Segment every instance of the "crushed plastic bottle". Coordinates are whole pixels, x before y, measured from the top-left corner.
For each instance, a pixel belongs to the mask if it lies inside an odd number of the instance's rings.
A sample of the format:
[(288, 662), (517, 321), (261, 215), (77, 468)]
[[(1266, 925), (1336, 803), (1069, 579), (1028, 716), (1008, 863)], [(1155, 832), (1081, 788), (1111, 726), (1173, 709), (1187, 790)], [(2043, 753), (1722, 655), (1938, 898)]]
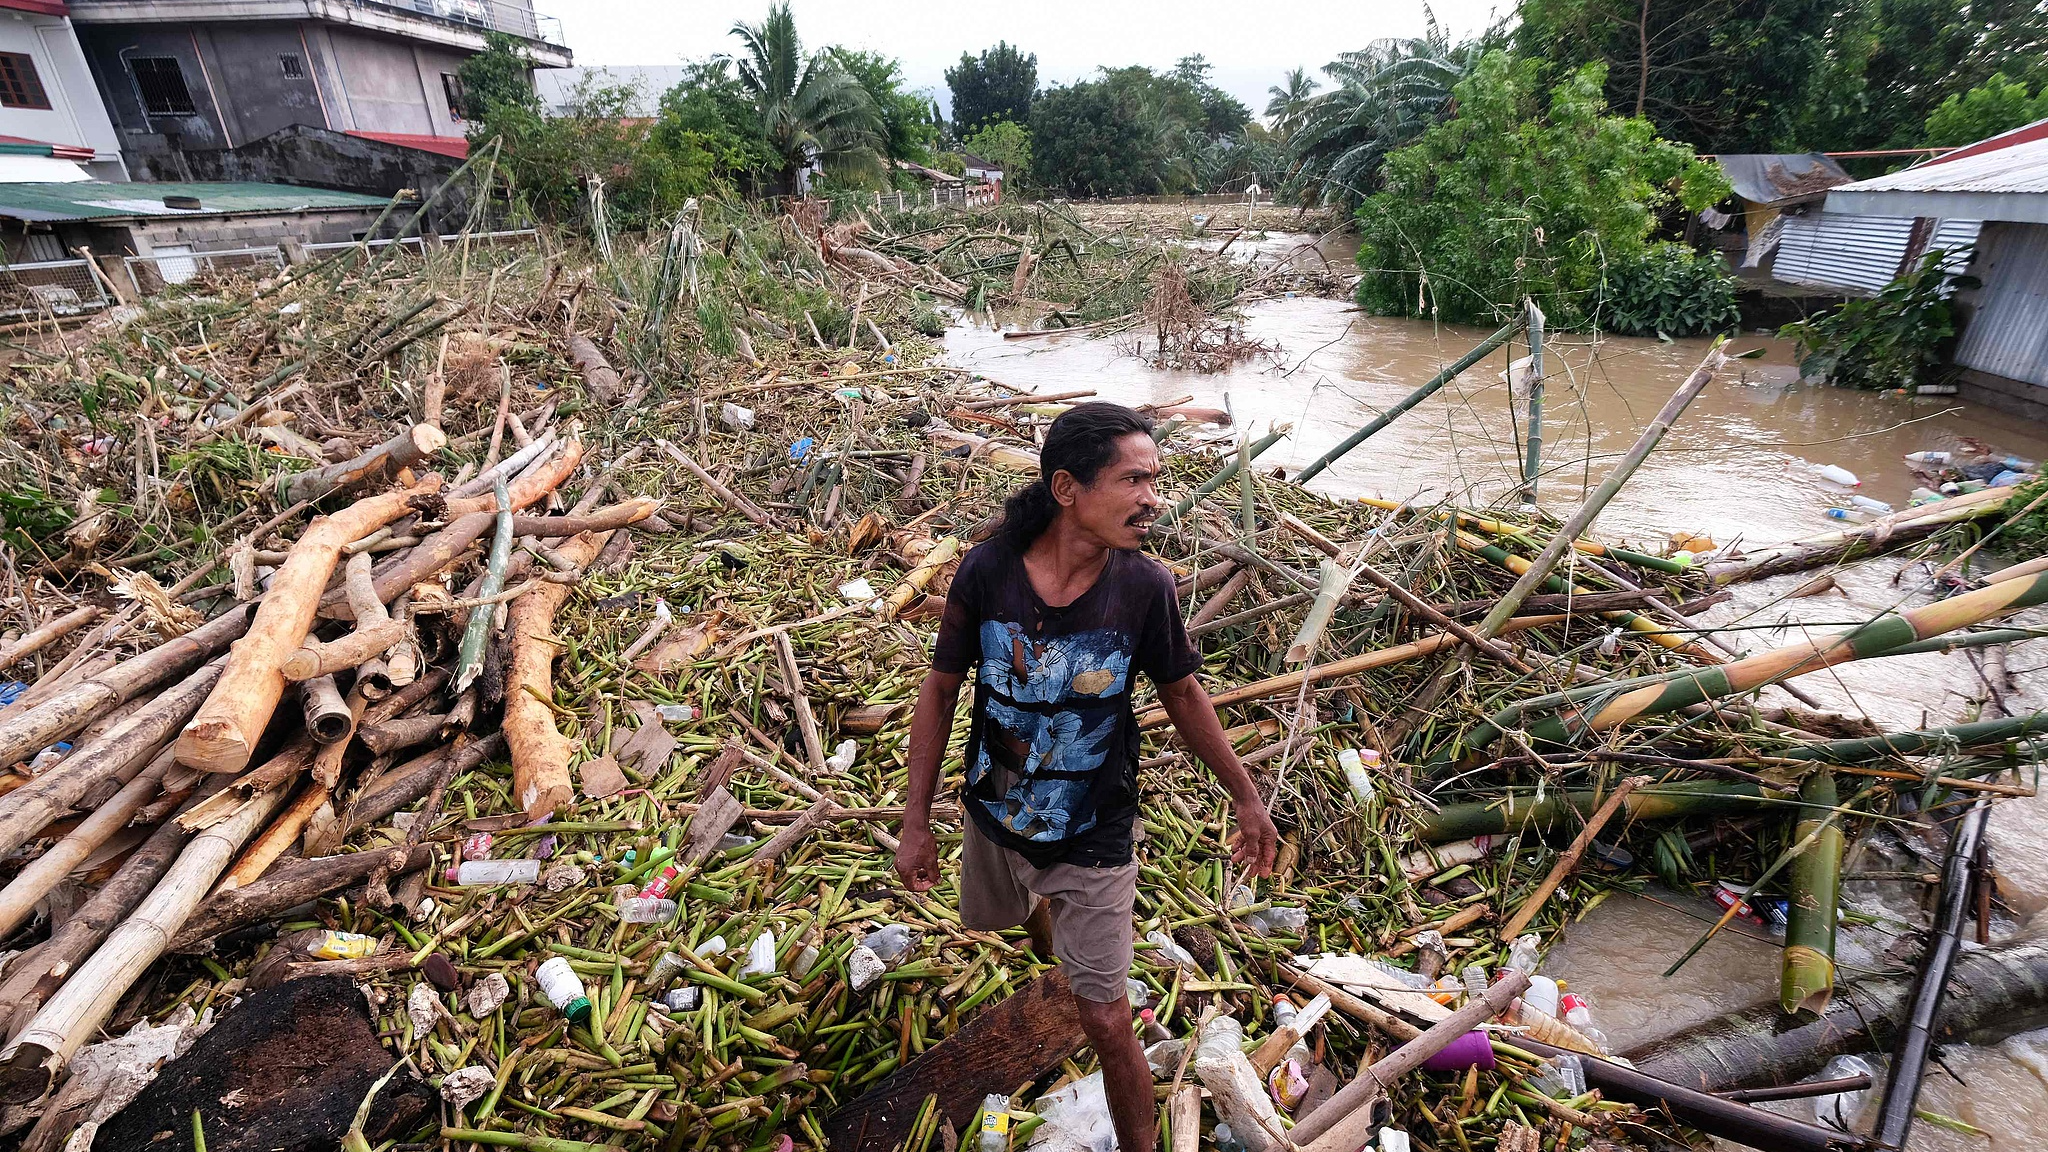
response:
[(1150, 990), (1143, 982), (1131, 977), (1126, 977), (1126, 984), (1127, 1001), (1134, 1010), (1147, 1009), (1150, 1002)]
[(1191, 955), (1162, 930), (1154, 929), (1145, 936), (1146, 942), (1153, 944), (1157, 949), (1160, 957), (1175, 965), (1194, 972), (1201, 972), (1200, 967)]
[(514, 884), (532, 884), (538, 882), (540, 871), (540, 861), (532, 859), (511, 859), (507, 860), (472, 860), (448, 869), (443, 877), (447, 882), (458, 886)]
[(977, 1152), (1008, 1152), (1011, 1138), (1010, 1099), (1007, 1095), (992, 1093), (985, 1096), (981, 1110), (981, 1119), (977, 1144)]
[(1489, 987), (1488, 971), (1483, 965), (1473, 964), (1464, 968), (1461, 974), (1465, 990), (1470, 997), (1477, 997), (1483, 995)]
[(1516, 938), (1511, 945), (1505, 968), (1533, 974), (1537, 969), (1540, 962), (1538, 950), (1539, 938), (1534, 934), (1525, 934)]
[(819, 959), (821, 952), (815, 944), (806, 943), (792, 960), (790, 972), (800, 980), (807, 978)]
[(1559, 1070), (1568, 1094), (1568, 1098), (1575, 1098), (1586, 1093), (1587, 1087), (1582, 1062), (1579, 1056), (1567, 1053), (1558, 1058)]
[(1114, 1127), (1107, 1101), (1102, 1074), (1100, 1070), (1041, 1096), (1033, 1105), (1042, 1122), (1031, 1143), (1061, 1152), (1113, 1152), (1116, 1146)]
[(1156, 1079), (1169, 1080), (1180, 1068), (1182, 1057), (1186, 1049), (1185, 1041), (1174, 1037), (1148, 1043), (1144, 1049), (1148, 1065)]
[[(1817, 1096), (1811, 1101), (1818, 1122), (1851, 1131), (1872, 1097), (1872, 1089), (1867, 1089)], [(1839, 1079), (1863, 1074), (1872, 1076), (1874, 1083), (1882, 1080), (1870, 1062), (1858, 1056), (1838, 1055), (1827, 1063), (1816, 1078), (1823, 1080)]]
[(689, 964), (674, 952), (663, 952), (649, 969), (645, 978), (645, 986), (656, 991), (664, 989), (689, 968)]
[(1416, 972), (1401, 968), (1386, 961), (1376, 958), (1366, 958), (1366, 964), (1397, 982), (1400, 986), (1418, 991), (1431, 991), (1437, 986), (1435, 981)]
[(864, 937), (862, 945), (870, 950), (876, 957), (892, 967), (913, 949), (917, 940), (917, 933), (905, 925), (891, 924), (878, 929)]
[(655, 710), (662, 721), (669, 723), (684, 723), (693, 721), (702, 717), (702, 711), (694, 705), (684, 704), (666, 704), (657, 706)]
[(662, 995), (661, 1002), (671, 1013), (694, 1011), (699, 1005), (701, 998), (701, 991), (696, 985), (689, 985), (670, 989)]
[(1441, 931), (1432, 929), (1417, 934), (1412, 940), (1416, 953), (1416, 973), (1431, 980), (1444, 974), (1448, 961), (1448, 953)]
[(838, 745), (832, 755), (826, 758), (825, 763), (826, 768), (834, 772), (845, 772), (853, 765), (859, 747), (854, 740), (845, 740)]
[(1305, 909), (1281, 906), (1272, 907), (1247, 914), (1244, 918), (1245, 924), (1262, 937), (1270, 936), (1277, 932), (1299, 935), (1307, 925), (1308, 915)]

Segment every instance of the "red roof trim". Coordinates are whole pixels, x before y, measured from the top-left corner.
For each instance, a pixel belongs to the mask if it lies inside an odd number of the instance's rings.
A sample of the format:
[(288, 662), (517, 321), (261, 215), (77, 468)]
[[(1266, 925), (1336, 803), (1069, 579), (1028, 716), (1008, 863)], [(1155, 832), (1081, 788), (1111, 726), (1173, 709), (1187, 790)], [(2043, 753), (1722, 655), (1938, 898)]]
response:
[(418, 134), (389, 133), (361, 131), (348, 131), (348, 135), (403, 147), (426, 151), (458, 159), (467, 159), (469, 142), (463, 137), (448, 137)]
[(68, 4), (63, 0), (0, 0), (0, 9), (9, 9), (54, 16), (69, 16)]
[(95, 152), (91, 147), (75, 145), (58, 144), (7, 135), (0, 135), (0, 145), (31, 146), (47, 149), (47, 154), (58, 159), (82, 162), (94, 160)]
[(2010, 147), (2048, 138), (2048, 119), (2036, 122), (1949, 152), (1915, 167), (1926, 167), (1972, 156), (1998, 151)]

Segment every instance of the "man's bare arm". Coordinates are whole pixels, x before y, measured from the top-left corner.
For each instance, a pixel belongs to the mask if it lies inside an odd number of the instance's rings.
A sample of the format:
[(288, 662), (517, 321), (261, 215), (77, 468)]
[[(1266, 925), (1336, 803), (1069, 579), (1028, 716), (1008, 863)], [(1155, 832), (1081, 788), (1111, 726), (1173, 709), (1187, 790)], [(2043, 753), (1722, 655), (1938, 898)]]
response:
[(1277, 831), (1250, 775), (1229, 742), (1214, 707), (1196, 675), (1190, 675), (1158, 688), (1159, 701), (1187, 746), (1209, 767), (1232, 798), (1238, 831), (1231, 858), (1237, 863), (1249, 866), (1253, 875), (1269, 875), (1277, 852)]
[(896, 860), (898, 875), (912, 891), (923, 892), (938, 882), (936, 846), (930, 827), (930, 814), (965, 675), (932, 670), (922, 682), (914, 709), (909, 744), (906, 810)]

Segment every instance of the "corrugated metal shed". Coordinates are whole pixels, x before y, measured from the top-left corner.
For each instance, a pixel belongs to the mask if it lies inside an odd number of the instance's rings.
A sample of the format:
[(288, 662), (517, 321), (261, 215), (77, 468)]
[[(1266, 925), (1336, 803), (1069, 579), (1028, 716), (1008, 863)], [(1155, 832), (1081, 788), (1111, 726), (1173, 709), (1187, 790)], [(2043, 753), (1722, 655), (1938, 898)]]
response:
[(2048, 388), (2048, 224), (2000, 223), (1989, 224), (1984, 230), (1974, 271), (1984, 286), (1973, 294), (1974, 309), (1954, 355), (1955, 362), (1965, 367)]
[[(0, 218), (34, 221), (106, 220), (145, 217), (278, 213), (343, 209), (380, 208), (389, 201), (382, 197), (290, 185), (244, 182), (189, 183), (114, 183), (86, 182), (0, 184)], [(196, 197), (201, 207), (195, 209), (171, 208), (164, 203), (164, 196)]]
[(1829, 211), (1871, 216), (1967, 218), (2048, 224), (2048, 139), (2034, 139), (1972, 156), (1919, 166), (1871, 179), (1838, 186), (1828, 194)]
[[(1865, 216), (1826, 211), (1786, 218), (1772, 271), (1776, 279), (1856, 294), (1875, 294), (1898, 276), (1914, 234), (1915, 218)], [(1938, 220), (1926, 249), (1940, 249), (1953, 253), (1977, 240), (1980, 222), (1973, 220)], [(1960, 273), (1965, 261), (1954, 257), (1945, 266)]]

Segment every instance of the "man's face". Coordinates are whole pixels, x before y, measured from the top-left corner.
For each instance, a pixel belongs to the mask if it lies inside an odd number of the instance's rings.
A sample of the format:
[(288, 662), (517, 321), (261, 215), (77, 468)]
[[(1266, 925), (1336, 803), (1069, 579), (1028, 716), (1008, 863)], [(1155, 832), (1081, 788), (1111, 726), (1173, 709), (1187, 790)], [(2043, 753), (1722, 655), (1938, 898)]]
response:
[(1127, 549), (1139, 548), (1162, 505), (1156, 489), (1160, 468), (1157, 448), (1149, 435), (1134, 432), (1120, 439), (1116, 458), (1098, 472), (1093, 483), (1084, 485), (1065, 470), (1055, 473), (1050, 488), (1075, 526), (1086, 536), (1105, 547)]

